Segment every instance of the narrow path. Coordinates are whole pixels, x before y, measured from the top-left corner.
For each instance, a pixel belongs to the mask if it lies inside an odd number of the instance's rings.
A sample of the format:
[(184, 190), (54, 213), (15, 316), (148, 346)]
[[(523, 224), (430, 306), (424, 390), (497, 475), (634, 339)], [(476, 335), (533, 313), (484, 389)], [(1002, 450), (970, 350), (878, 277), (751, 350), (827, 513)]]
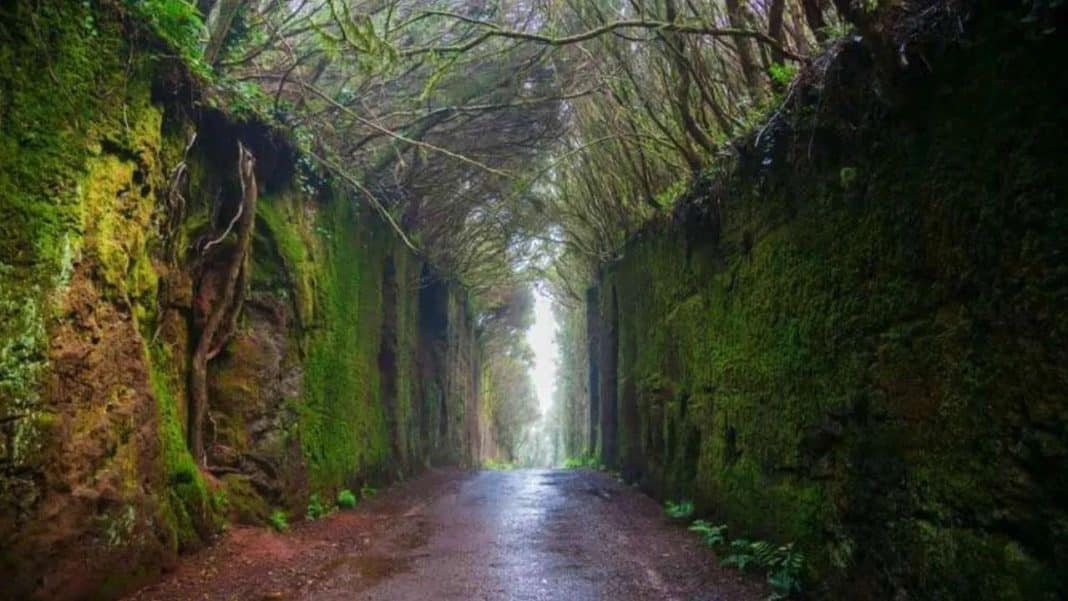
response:
[(286, 536), (255, 528), (235, 528), (218, 544), (182, 562), (169, 578), (130, 597), (137, 600), (398, 600), (473, 601), (477, 600), (746, 601), (764, 598), (761, 587), (730, 570), (716, 568), (713, 555), (682, 528), (668, 524), (655, 501), (599, 472), (521, 470), (504, 472), (435, 472), (395, 487), (359, 509), (298, 526)]

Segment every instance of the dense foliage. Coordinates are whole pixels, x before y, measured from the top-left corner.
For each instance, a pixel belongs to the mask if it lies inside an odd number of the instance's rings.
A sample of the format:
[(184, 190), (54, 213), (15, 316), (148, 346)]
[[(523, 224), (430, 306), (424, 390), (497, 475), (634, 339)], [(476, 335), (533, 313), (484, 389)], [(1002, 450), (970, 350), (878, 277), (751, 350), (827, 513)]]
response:
[[(644, 0), (583, 2), (528, 0), (310, 0), (291, 2), (222, 0), (131, 0), (131, 4), (194, 63), (210, 65), (220, 90), (230, 93), (231, 105), (252, 110), (292, 130), (305, 149), (309, 177), (337, 177), (380, 211), (406, 239), (446, 272), (478, 292), (489, 291), (528, 267), (535, 276), (559, 275), (560, 292), (577, 298), (575, 278), (586, 279), (595, 264), (612, 257), (626, 236), (648, 218), (670, 206), (684, 186), (684, 173), (697, 173), (787, 86), (797, 60), (834, 31), (838, 19), (818, 0), (773, 0), (769, 2)], [(555, 263), (535, 259), (538, 253), (569, 258)]]
[[(495, 329), (493, 323), (523, 300), (519, 290), (535, 279), (547, 280), (558, 301), (574, 308), (599, 265), (616, 256), (624, 241), (644, 223), (671, 208), (690, 176), (700, 174), (739, 132), (786, 91), (799, 60), (834, 32), (839, 17), (819, 0), (773, 0), (767, 3), (742, 3), (737, 0), (599, 0), (595, 2), (527, 0), (307, 0), (296, 2), (219, 0), (139, 0), (131, 3), (198, 70), (205, 70), (230, 110), (249, 111), (290, 131), (303, 150), (303, 176), (309, 185), (328, 178), (344, 184), (358, 201), (372, 205), (409, 246), (427, 257), (441, 272), (473, 290), (489, 349), (483, 380), (505, 455), (511, 455), (531, 433), (525, 429), (536, 417), (523, 328)], [(561, 440), (554, 441), (552, 454), (561, 459)], [(541, 436), (559, 438), (560, 429)]]

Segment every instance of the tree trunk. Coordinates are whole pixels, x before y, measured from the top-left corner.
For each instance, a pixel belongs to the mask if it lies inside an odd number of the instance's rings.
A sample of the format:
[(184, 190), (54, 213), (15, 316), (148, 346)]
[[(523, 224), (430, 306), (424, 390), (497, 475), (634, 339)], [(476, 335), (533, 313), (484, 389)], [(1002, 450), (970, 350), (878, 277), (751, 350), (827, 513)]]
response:
[(243, 0), (222, 0), (215, 2), (210, 14), (205, 13), (205, 21), (210, 35), (204, 53), (204, 59), (207, 64), (212, 65), (216, 63), (238, 10), (242, 6)]
[[(785, 46), (785, 39), (783, 27), (784, 21), (785, 0), (772, 0), (769, 10), (768, 17), (768, 34), (781, 45)], [(773, 61), (780, 65), (784, 63), (784, 54), (779, 50), (773, 50)]]
[[(708, 154), (714, 152), (714, 144), (709, 136), (697, 124), (693, 115), (690, 95), (692, 84), (692, 79), (686, 54), (687, 49), (684, 43), (677, 34), (665, 32), (662, 37), (668, 49), (669, 56), (675, 71), (675, 103), (683, 129), (689, 137), (695, 143)], [(704, 159), (694, 154), (688, 154), (687, 159), (692, 171), (697, 174), (704, 165)], [(674, 21), (677, 17), (677, 12), (674, 0), (666, 0), (665, 4), (668, 21)]]
[(806, 22), (818, 41), (822, 42), (827, 39), (826, 24), (823, 15), (823, 5), (821, 0), (801, 0), (805, 15)]
[[(741, 68), (751, 99), (756, 100), (762, 96), (762, 84), (761, 75), (755, 61), (750, 39), (742, 37), (734, 38), (734, 43), (737, 49)], [(731, 27), (742, 29), (749, 29), (745, 18), (744, 7), (738, 0), (725, 0)]]

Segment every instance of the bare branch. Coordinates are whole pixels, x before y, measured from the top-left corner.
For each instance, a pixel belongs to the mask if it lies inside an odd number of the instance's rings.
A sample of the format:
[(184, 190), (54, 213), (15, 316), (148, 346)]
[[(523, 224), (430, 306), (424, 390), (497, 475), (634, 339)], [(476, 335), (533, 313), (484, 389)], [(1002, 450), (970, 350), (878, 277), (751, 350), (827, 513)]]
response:
[(715, 27), (701, 22), (677, 22), (637, 19), (613, 21), (583, 32), (567, 36), (554, 37), (523, 31), (504, 29), (495, 24), (446, 11), (423, 11), (427, 14), (451, 18), (478, 25), (484, 29), (482, 33), (468, 42), (455, 45), (412, 48), (400, 52), (404, 57), (434, 52), (439, 53), (463, 53), (475, 48), (493, 38), (506, 38), (538, 43), (558, 47), (581, 43), (621, 29), (643, 29), (692, 35), (754, 39), (766, 45), (786, 57), (796, 61), (803, 61), (804, 57), (799, 56), (783, 47), (778, 41), (763, 32), (748, 29)]

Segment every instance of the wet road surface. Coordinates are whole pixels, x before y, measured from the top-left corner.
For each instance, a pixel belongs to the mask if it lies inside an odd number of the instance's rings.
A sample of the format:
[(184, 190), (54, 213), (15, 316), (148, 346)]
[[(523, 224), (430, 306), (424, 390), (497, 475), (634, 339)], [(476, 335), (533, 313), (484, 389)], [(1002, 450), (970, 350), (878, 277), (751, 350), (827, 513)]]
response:
[(714, 556), (680, 526), (669, 523), (653, 500), (603, 474), (590, 471), (519, 470), (476, 472), (436, 472), (395, 487), (356, 510), (298, 526), (290, 534), (278, 535), (259, 528), (237, 528), (216, 545), (183, 561), (170, 577), (130, 598), (149, 600), (193, 599), (368, 600), (483, 600), (742, 601), (762, 599), (765, 595), (758, 583), (715, 565)]

